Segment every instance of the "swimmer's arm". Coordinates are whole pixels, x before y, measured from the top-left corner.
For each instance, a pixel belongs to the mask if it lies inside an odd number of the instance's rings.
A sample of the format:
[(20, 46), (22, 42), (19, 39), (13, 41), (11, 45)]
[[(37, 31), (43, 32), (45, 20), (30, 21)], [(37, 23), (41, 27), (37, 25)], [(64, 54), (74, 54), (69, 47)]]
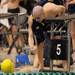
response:
[(73, 0), (68, 3), (70, 4), (75, 4), (75, 0)]
[(30, 16), (28, 20), (28, 42), (30, 47), (33, 47), (34, 43), (33, 35), (32, 28), (32, 16)]

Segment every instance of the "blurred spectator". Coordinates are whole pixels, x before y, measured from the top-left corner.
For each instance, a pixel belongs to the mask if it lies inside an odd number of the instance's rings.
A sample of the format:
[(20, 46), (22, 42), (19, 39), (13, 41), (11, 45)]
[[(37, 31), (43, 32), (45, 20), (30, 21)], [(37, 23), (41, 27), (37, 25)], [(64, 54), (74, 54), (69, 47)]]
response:
[[(24, 0), (25, 5), (26, 4), (25, 6), (27, 10), (27, 13), (30, 15), (34, 6), (38, 4), (37, 3), (35, 0), (28, 0), (26, 1)], [(25, 3), (25, 2), (26, 2), (27, 3)]]
[[(22, 13), (26, 14), (26, 9), (25, 9), (19, 5), (19, 4), (21, 0), (8, 0), (8, 2), (4, 5), (3, 6), (6, 14), (7, 13)], [(12, 43), (14, 40), (16, 36), (15, 33), (19, 32), (18, 31), (18, 27), (16, 23), (12, 21), (14, 21), (14, 18), (8, 18), (9, 23), (11, 31), (10, 32), (12, 33), (6, 36), (7, 37), (7, 41), (10, 47), (12, 44)], [(17, 40), (16, 44), (14, 45), (22, 47), (23, 45), (23, 38), (21, 34)], [(4, 6), (8, 7), (7, 8), (6, 10)], [(19, 18), (22, 19), (24, 18)], [(23, 17), (25, 17), (24, 15)], [(20, 21), (20, 20), (19, 19), (19, 21)], [(22, 39), (22, 40), (21, 41), (21, 39)], [(17, 44), (17, 42), (18, 42), (18, 43)]]
[[(8, 23), (9, 22), (5, 19), (2, 20), (0, 17), (0, 50), (3, 50), (3, 42), (5, 38), (3, 38), (3, 32), (5, 31), (6, 27), (9, 28)], [(1, 13), (6, 13), (6, 8), (5, 10), (1, 7), (3, 7), (2, 3), (3, 5), (2, 1), (4, 0), (0, 0), (0, 13), (3, 14)]]
[[(26, 9), (20, 6), (19, 4), (21, 0), (9, 0), (8, 3), (8, 12), (13, 13), (26, 13)], [(15, 11), (14, 12), (14, 10), (15, 10)]]
[(65, 0), (53, 0), (53, 4), (54, 3), (58, 5), (64, 5)]
[(42, 6), (46, 3), (48, 2), (52, 2), (56, 4), (57, 5), (64, 5), (65, 1), (66, 0), (35, 0), (41, 4), (39, 5), (43, 5)]
[(49, 1), (47, 0), (36, 0), (36, 2), (42, 6)]

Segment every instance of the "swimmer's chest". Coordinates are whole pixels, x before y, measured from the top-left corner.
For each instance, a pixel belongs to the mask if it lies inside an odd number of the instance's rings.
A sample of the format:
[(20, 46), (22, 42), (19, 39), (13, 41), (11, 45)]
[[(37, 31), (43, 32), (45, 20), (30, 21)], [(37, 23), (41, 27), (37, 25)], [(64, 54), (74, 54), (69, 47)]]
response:
[(34, 32), (37, 31), (42, 31), (40, 32), (45, 31), (46, 28), (46, 24), (44, 20), (40, 22), (38, 22), (35, 20), (33, 20), (32, 29)]

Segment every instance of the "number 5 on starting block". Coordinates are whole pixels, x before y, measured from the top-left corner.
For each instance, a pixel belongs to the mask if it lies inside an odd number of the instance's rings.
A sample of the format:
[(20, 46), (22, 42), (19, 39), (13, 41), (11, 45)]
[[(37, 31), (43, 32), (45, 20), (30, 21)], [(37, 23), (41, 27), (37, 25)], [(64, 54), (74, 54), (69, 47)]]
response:
[(67, 60), (67, 57), (68, 53), (67, 55), (68, 51), (68, 41), (65, 39), (53, 39), (55, 40), (51, 40), (51, 59), (62, 60)]

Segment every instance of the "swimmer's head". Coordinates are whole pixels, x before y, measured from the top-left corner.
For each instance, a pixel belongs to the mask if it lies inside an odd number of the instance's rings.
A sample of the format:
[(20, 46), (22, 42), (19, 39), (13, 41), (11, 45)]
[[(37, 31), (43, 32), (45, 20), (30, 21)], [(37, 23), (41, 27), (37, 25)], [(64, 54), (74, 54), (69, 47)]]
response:
[(42, 20), (44, 16), (43, 7), (38, 5), (39, 6), (35, 6), (33, 9), (32, 14), (34, 18), (38, 21), (41, 21)]

